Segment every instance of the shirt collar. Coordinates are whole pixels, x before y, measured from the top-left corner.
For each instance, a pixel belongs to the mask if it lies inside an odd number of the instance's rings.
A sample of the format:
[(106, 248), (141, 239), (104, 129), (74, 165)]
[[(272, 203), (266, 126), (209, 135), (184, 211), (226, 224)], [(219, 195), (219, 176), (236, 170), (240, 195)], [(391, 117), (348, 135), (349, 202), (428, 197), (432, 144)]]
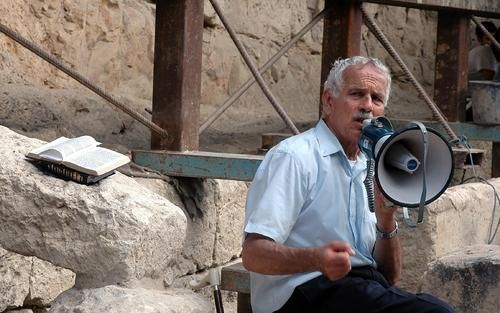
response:
[(334, 134), (329, 128), (323, 119), (320, 119), (316, 127), (316, 136), (318, 140), (322, 156), (327, 156), (344, 150), (341, 145), (337, 138)]
[[(341, 151), (345, 157), (345, 153), (343, 148), (334, 133), (333, 133), (322, 118), (318, 123), (315, 128), (316, 132), (316, 136), (318, 140), (320, 148), (321, 153), (322, 157), (331, 155)], [(362, 164), (360, 168), (366, 168), (366, 157), (363, 153), (359, 152), (357, 156), (358, 164)]]

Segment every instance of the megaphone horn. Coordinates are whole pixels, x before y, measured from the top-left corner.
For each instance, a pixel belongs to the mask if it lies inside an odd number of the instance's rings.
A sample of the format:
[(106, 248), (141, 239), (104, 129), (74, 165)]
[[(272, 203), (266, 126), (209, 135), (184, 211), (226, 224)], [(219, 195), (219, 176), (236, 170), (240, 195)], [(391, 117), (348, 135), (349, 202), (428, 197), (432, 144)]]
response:
[(437, 199), (446, 189), (451, 181), (453, 170), (453, 154), (450, 146), (443, 136), (431, 128), (427, 128), (418, 122), (414, 122), (402, 130), (395, 132), (389, 120), (384, 117), (378, 117), (373, 119), (365, 121), (359, 141), (359, 146), (368, 158), (374, 159), (375, 163), (374, 175), (382, 192), (387, 199), (394, 203), (403, 207), (421, 207), (422, 211), (419, 215), (419, 223), (423, 218), (423, 206)]

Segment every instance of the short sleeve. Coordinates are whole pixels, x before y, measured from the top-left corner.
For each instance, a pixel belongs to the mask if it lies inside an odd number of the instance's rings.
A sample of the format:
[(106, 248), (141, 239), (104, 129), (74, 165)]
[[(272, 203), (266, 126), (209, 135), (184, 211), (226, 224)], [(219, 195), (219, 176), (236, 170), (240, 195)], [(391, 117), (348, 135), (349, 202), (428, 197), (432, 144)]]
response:
[(299, 215), (307, 194), (306, 185), (307, 180), (303, 171), (299, 163), (290, 153), (270, 151), (256, 173), (254, 180), (249, 188), (246, 205), (245, 234), (256, 233), (266, 236), (280, 243), (284, 243), (288, 237)]
[(486, 70), (496, 71), (496, 59), (491, 48), (489, 46), (482, 50), (483, 53), (480, 56), (477, 61), (478, 63), (478, 69), (481, 70), (487, 69)]

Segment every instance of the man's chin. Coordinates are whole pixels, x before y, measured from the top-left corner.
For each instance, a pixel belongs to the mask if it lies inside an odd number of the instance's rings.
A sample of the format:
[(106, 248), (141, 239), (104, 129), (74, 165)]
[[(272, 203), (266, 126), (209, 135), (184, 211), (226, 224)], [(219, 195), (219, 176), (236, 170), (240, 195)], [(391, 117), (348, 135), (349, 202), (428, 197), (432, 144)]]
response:
[(355, 128), (357, 129), (355, 129), (351, 132), (352, 136), (352, 138), (355, 138), (357, 143), (357, 141), (358, 141), (360, 137), (362, 132), (360, 127), (360, 129)]

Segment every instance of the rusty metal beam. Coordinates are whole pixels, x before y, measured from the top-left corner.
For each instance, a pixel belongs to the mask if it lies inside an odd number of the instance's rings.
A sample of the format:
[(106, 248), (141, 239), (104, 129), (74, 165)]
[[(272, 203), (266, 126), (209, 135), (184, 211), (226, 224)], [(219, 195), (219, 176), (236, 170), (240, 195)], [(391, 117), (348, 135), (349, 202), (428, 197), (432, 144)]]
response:
[(500, 18), (500, 2), (495, 0), (485, 1), (463, 0), (362, 0), (365, 2), (381, 4), (386, 5), (428, 10), (441, 11), (456, 14), (470, 14), (483, 17)]
[[(321, 71), (321, 95), (323, 91), (323, 84), (326, 80), (332, 65), (336, 59), (343, 58), (360, 54), (361, 39), (362, 17), (360, 10), (360, 4), (346, 0), (325, 0), (325, 6), (332, 6), (332, 8), (325, 17), (324, 22)], [(320, 113), (321, 111), (321, 102), (320, 104)]]
[(168, 140), (162, 140), (159, 136), (152, 134), (151, 149), (167, 149), (176, 151), (197, 150), (199, 142), (198, 132), (199, 126), (201, 87), (201, 74), (203, 19), (203, 0), (170, 0), (156, 2), (155, 56), (154, 67), (152, 121), (167, 131), (169, 135)]
[(467, 16), (447, 13), (443, 12), (439, 12), (438, 17), (438, 23), (436, 49), (435, 68), (434, 99), (441, 111), (446, 117), (448, 121), (452, 122), (465, 120), (465, 103), (467, 87), (468, 60), (469, 40), (469, 21)]

